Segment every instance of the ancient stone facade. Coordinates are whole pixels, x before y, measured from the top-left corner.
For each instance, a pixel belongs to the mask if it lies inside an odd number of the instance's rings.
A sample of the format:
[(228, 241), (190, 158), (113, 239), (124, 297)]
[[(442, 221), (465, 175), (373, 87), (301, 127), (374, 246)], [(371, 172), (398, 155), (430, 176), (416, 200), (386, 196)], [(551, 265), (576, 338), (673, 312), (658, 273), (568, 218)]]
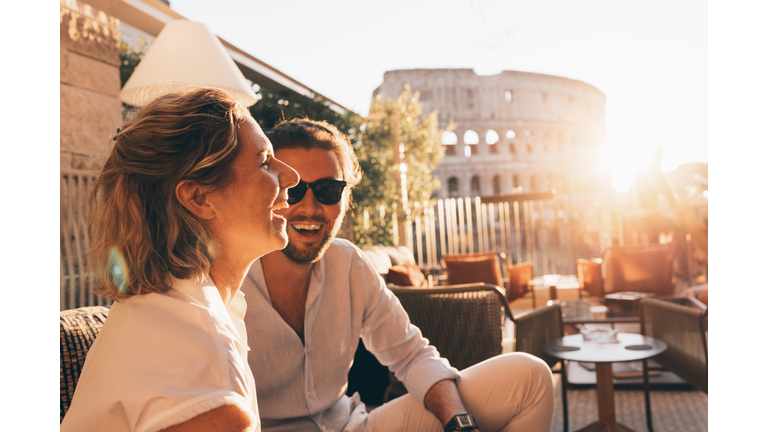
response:
[(451, 120), (456, 124), (455, 135), (448, 133), (442, 137), (447, 154), (434, 172), (444, 186), (437, 193), (439, 199), (454, 196), (494, 195), (548, 191), (554, 189), (558, 192), (581, 196), (611, 188), (610, 172), (605, 162), (606, 131), (605, 126), (605, 95), (598, 89), (583, 82), (555, 76), (506, 70), (497, 75), (478, 76), (472, 69), (413, 69), (386, 71), (382, 85), (373, 94), (396, 99), (407, 83), (413, 92), (419, 92), (425, 114), (438, 109), (440, 128), (446, 128)]
[(118, 98), (120, 87), (119, 64), (119, 21), (87, 5), (75, 0), (60, 0), (60, 149), (62, 170), (74, 169), (97, 170), (102, 159), (92, 157), (100, 156), (108, 149), (110, 141), (121, 121), (122, 105)]

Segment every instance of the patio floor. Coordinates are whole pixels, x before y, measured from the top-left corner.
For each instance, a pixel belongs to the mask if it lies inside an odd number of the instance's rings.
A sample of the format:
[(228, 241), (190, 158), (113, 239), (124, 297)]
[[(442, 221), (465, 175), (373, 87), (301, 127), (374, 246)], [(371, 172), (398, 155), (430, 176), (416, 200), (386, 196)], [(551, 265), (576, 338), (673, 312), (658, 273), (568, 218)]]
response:
[[(708, 395), (697, 390), (657, 390), (651, 389), (651, 400), (654, 432), (702, 432), (708, 430)], [(643, 390), (615, 389), (614, 394), (617, 421), (637, 432), (646, 432), (645, 409)], [(575, 431), (598, 420), (596, 388), (568, 389), (569, 431)], [(555, 378), (555, 405), (551, 432), (563, 432), (560, 377), (559, 373)]]

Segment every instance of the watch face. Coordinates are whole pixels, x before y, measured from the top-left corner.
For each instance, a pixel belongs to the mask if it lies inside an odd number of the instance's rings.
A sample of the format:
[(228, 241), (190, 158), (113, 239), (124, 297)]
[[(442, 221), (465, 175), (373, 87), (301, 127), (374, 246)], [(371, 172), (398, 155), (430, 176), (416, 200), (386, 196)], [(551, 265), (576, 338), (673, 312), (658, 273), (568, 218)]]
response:
[(455, 417), (457, 418), (456, 419), (459, 427), (468, 427), (473, 426), (471, 418), (467, 415), (459, 415)]

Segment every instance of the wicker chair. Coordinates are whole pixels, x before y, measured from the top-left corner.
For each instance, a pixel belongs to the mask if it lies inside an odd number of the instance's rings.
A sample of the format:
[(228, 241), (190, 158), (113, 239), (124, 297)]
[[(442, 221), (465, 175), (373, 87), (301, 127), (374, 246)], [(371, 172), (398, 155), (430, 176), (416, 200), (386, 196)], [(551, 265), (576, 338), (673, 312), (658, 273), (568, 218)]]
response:
[[(505, 317), (512, 317), (504, 296), (503, 290), (492, 284), (477, 283), (428, 289), (419, 289), (389, 285), (389, 287), (398, 298), (413, 324), (419, 328), (424, 336), (454, 367), (461, 370), (502, 353), (502, 326)], [(384, 396), (384, 402), (388, 401), (391, 395), (396, 397), (408, 392), (390, 371), (390, 384)]]
[(480, 283), (492, 284), (501, 287), (505, 286), (500, 263), (504, 261), (499, 254), (492, 252), (485, 253), (459, 254), (446, 254), (442, 256), (442, 261), (448, 281), (449, 285)]
[(643, 246), (611, 247), (603, 252), (603, 265), (605, 269), (605, 279), (603, 287), (605, 293), (623, 292), (627, 291), (652, 293), (658, 296), (669, 296), (674, 294), (674, 261), (675, 247), (670, 245), (649, 245)]
[[(562, 315), (559, 304), (555, 304), (528, 311), (514, 318), (515, 330), (515, 351), (528, 353), (542, 359), (551, 367), (554, 373), (561, 373), (563, 417), (564, 432), (568, 432), (567, 374), (565, 361), (550, 356), (544, 353), (542, 349), (543, 345), (549, 341), (563, 337)], [(559, 362), (559, 370), (554, 369)]]
[[(533, 278), (533, 264), (530, 262), (522, 262), (508, 267), (507, 275), (508, 275), (506, 294), (506, 300), (510, 303), (524, 296), (531, 291), (529, 283)], [(533, 306), (535, 309), (535, 295), (532, 295), (533, 299)]]
[(84, 364), (87, 353), (105, 322), (109, 311), (108, 307), (98, 306), (60, 311), (60, 423), (62, 421), (71, 404), (77, 383)]
[[(641, 315), (641, 328), (642, 334), (656, 338), (663, 341), (667, 344), (667, 350), (653, 359), (704, 393), (708, 393), (708, 309), (693, 308), (657, 299), (645, 299), (640, 301)], [(652, 424), (647, 361), (643, 361), (643, 376), (647, 425), (649, 430), (653, 431)], [(702, 306), (700, 302), (691, 299), (693, 303)]]

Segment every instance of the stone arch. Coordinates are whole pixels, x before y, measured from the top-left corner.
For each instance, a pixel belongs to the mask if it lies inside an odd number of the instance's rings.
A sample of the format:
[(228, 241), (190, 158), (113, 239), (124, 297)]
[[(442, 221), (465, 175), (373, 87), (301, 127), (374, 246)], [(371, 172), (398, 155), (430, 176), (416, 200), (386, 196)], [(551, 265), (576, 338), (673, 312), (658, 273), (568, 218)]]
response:
[(447, 184), (448, 182), (448, 197), (451, 198), (456, 198), (460, 196), (459, 182), (458, 178), (454, 176), (449, 178)]
[(497, 143), (500, 139), (499, 135), (495, 130), (491, 129), (489, 129), (486, 133), (485, 139), (486, 143), (486, 144), (493, 145)]
[(502, 193), (501, 180), (501, 176), (497, 174), (493, 177), (492, 181), (493, 193), (495, 195), (499, 195)]
[(449, 131), (444, 131), (442, 135), (442, 144), (445, 148), (445, 155), (456, 155), (456, 150), (458, 139), (457, 135), (453, 132)]
[(468, 129), (470, 130), (465, 131), (463, 138), (464, 143), (467, 144), (471, 145), (475, 145), (479, 143), (479, 135), (474, 130)]
[(470, 184), (470, 195), (475, 196), (481, 195), (482, 190), (481, 189), (481, 185), (480, 178), (478, 175), (474, 175), (471, 179)]
[(442, 144), (445, 145), (453, 145), (457, 144), (458, 140), (457, 136), (454, 132), (450, 131), (444, 131), (442, 135)]

